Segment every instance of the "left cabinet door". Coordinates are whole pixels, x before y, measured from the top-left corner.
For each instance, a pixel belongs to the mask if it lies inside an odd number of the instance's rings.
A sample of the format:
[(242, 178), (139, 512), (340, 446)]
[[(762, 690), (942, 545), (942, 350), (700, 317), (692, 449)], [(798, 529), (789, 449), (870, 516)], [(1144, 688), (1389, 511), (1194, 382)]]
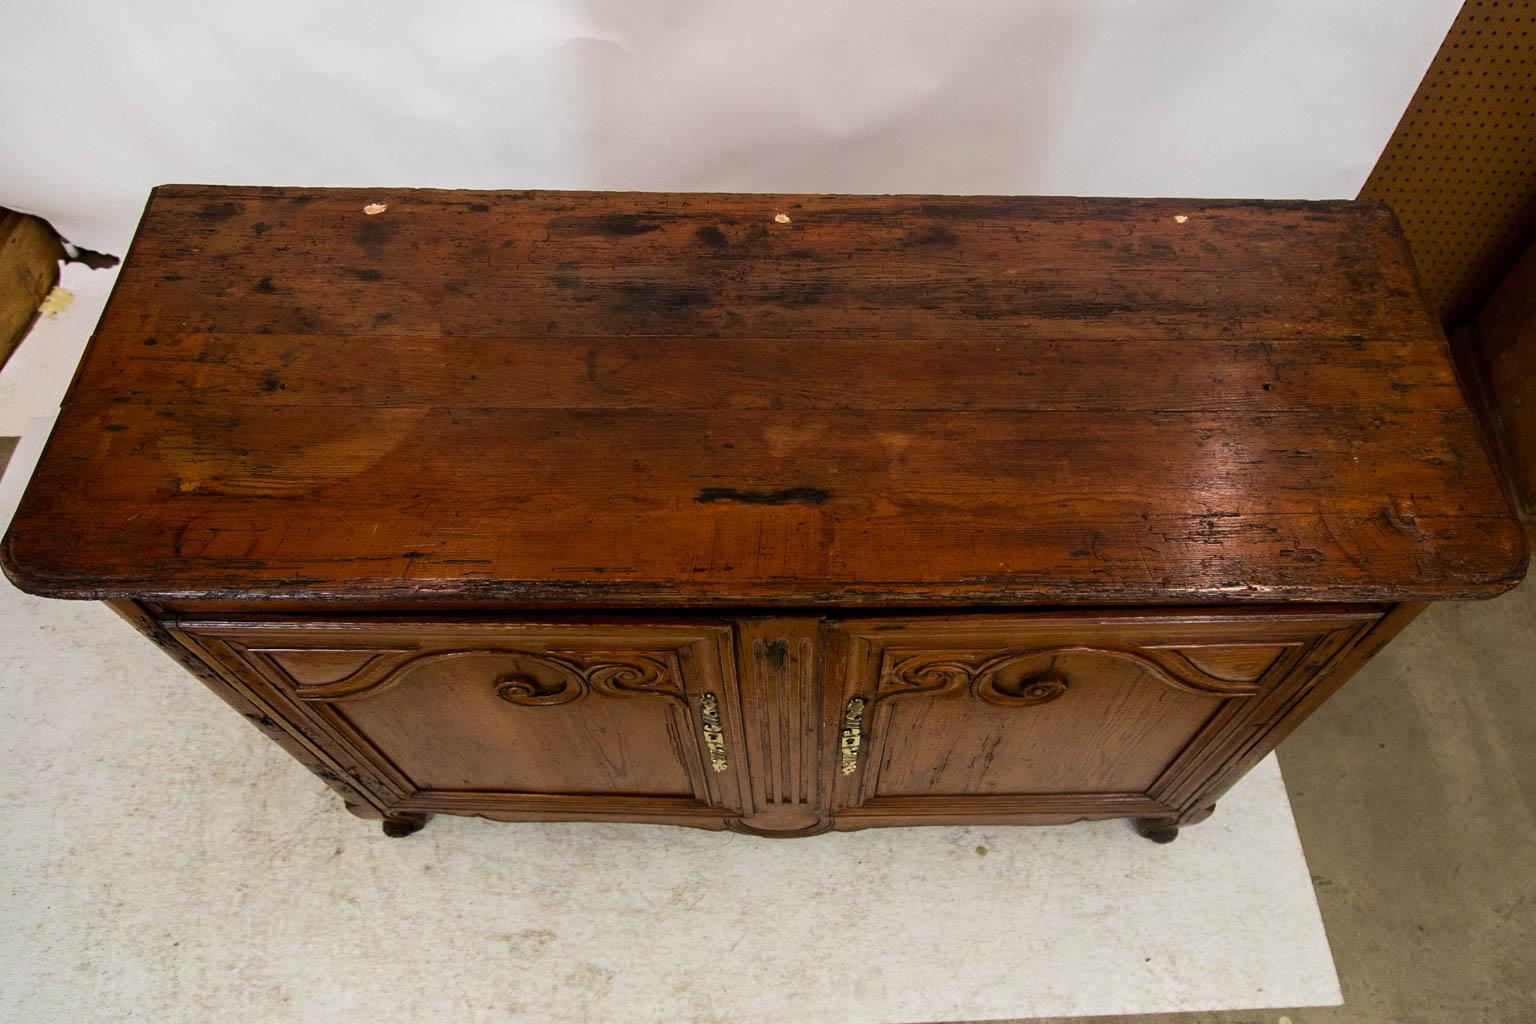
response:
[(741, 809), (742, 741), (730, 626), (720, 623), (541, 622), (336, 620), (299, 622), (241, 621), (180, 622), (172, 631), (246, 686), (256, 698), (391, 810), (476, 814), (507, 820), (629, 820), (721, 827)]

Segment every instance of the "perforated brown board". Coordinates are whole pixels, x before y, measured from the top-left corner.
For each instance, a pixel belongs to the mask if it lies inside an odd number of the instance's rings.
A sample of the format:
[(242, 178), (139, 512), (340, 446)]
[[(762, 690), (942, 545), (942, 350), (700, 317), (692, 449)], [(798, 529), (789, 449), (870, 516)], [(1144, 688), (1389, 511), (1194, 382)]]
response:
[(1428, 301), (1448, 328), (1468, 320), (1493, 290), (1536, 233), (1536, 0), (1467, 0), (1360, 195), (1387, 201), (1396, 209), (1417, 262)]

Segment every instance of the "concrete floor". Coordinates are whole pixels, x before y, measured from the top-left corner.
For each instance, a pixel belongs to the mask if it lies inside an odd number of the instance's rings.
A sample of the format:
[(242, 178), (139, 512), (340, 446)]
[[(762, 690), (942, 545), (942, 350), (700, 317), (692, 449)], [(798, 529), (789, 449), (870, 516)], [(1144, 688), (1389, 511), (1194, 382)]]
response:
[[(1347, 1002), (1342, 1007), (1102, 1018), (1130, 1024), (1278, 1024), (1472, 1024), (1536, 1020), (1536, 758), (1536, 581), (1492, 601), (1434, 604), (1281, 747), (1280, 758)], [(16, 441), (0, 437), (0, 472)], [(1169, 942), (1178, 942), (1180, 921), (1168, 920)]]

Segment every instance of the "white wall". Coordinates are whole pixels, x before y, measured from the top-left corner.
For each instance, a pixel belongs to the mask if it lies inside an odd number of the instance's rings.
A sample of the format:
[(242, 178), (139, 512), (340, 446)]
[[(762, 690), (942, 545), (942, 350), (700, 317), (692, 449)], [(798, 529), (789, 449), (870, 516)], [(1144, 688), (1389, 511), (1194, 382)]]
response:
[(105, 2), (14, 0), (0, 17), (6, 60), (0, 64), (0, 203), (46, 215), (79, 245), (122, 253), (150, 186), (162, 182), (817, 191), (1350, 197), (1358, 190), (1459, 7), (1458, 0), (942, 0), (680, 0), (417, 3), (339, 0)]

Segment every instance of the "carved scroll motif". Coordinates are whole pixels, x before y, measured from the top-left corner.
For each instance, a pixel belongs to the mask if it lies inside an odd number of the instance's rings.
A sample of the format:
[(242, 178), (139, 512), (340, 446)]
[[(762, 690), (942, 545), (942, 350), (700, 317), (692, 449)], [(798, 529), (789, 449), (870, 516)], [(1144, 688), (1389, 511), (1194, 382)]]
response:
[(518, 657), (544, 667), (557, 677), (558, 682), (552, 687), (527, 673), (506, 674), (497, 680), (497, 695), (508, 702), (522, 706), (550, 706), (571, 702), (593, 691), (610, 696), (651, 695), (666, 697), (686, 706), (682, 690), (675, 685), (675, 676), (663, 662), (653, 657), (638, 656), (634, 662), (606, 661), (583, 662), (566, 654), (515, 652)]
[[(1179, 690), (1203, 695), (1240, 696), (1257, 693), (1257, 684), (1223, 679), (1204, 671), (1173, 651), (1081, 645), (1070, 645), (1003, 653), (990, 657), (983, 655), (936, 657), (932, 653), (907, 656), (894, 661), (882, 676), (876, 702), (926, 695), (938, 696), (965, 687), (978, 699), (997, 706), (1015, 708), (1043, 705), (1059, 698), (1070, 689), (1070, 681), (1054, 667), (1054, 659), (1062, 655), (1079, 654), (1102, 656), (1133, 663), (1153, 679)], [(1046, 661), (1053, 667), (1015, 679), (1014, 671), (1021, 663)]]
[(680, 674), (667, 654), (588, 654), (572, 650), (536, 651), (508, 648), (485, 648), (428, 653), (401, 651), (382, 652), (347, 677), (317, 685), (295, 684), (295, 695), (305, 701), (336, 702), (360, 699), (377, 695), (401, 683), (421, 669), (448, 662), (491, 658), (511, 662), (510, 670), (501, 672), (492, 682), (497, 696), (509, 703), (527, 707), (559, 706), (594, 692), (609, 696), (656, 695), (686, 707), (686, 699), (679, 682)]
[(968, 686), (975, 698), (1003, 707), (1026, 707), (1048, 703), (1064, 695), (1069, 687), (1067, 681), (1055, 673), (1041, 673), (1018, 682), (1006, 682), (1004, 675), (1010, 667), (1023, 660), (1034, 660), (1044, 652), (1022, 652), (1006, 654), (977, 662), (954, 659), (935, 661), (924, 655), (906, 658), (896, 663), (882, 681), (876, 701), (924, 695), (938, 695)]

